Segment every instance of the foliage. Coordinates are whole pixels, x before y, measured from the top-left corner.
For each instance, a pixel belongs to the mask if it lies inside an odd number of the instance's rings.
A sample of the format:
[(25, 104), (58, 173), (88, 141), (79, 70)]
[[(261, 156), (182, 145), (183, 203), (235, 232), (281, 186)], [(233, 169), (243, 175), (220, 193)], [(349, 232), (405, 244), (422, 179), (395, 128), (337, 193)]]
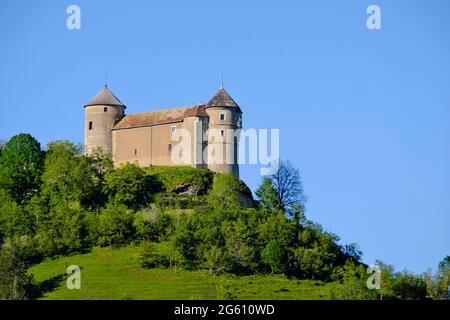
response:
[(269, 178), (265, 178), (262, 182), (261, 186), (257, 189), (256, 194), (258, 200), (259, 200), (262, 207), (270, 211), (275, 212), (283, 209), (284, 207), (280, 200), (276, 190), (272, 182)]
[(128, 207), (123, 204), (112, 203), (108, 203), (105, 208), (101, 209), (98, 222), (99, 244), (103, 246), (107, 245), (110, 246), (115, 246), (126, 243), (131, 237), (134, 232), (133, 227), (133, 215)]
[(280, 160), (274, 173), (267, 178), (266, 179), (270, 181), (277, 196), (277, 200), (274, 202), (273, 190), (269, 190), (267, 182), (263, 182), (263, 189), (260, 189), (261, 202), (266, 205), (273, 206), (277, 209), (281, 208), (285, 212), (289, 215), (294, 216), (296, 206), (301, 206), (303, 209), (306, 198), (303, 193), (303, 186), (299, 170), (289, 161)]
[(46, 212), (44, 211), (36, 215), (36, 233), (35, 237), (39, 251), (43, 256), (51, 256), (59, 254), (66, 254), (77, 251), (82, 251), (88, 246), (87, 239), (87, 227), (84, 212), (78, 208), (68, 208), (63, 204), (58, 204), (51, 207), (50, 211)]
[(23, 203), (38, 191), (43, 167), (43, 154), (39, 142), (29, 134), (22, 133), (12, 137), (5, 145), (1, 153), (0, 162), (0, 187), (8, 191), (15, 201), (19, 203)]
[(106, 190), (109, 195), (110, 199), (115, 201), (116, 203), (125, 205), (136, 209), (148, 205), (155, 193), (160, 192), (160, 182), (153, 176), (145, 174), (145, 171), (136, 165), (127, 163), (123, 166), (115, 170), (112, 170), (107, 173), (105, 177), (106, 183)]
[[(41, 152), (39, 143), (29, 135), (18, 135), (7, 143), (0, 158), (0, 244), (4, 243), (0, 268), (9, 275), (0, 281), (0, 287), (6, 298), (25, 298), (29, 281), (26, 271), (30, 264), (43, 258), (89, 251), (96, 245), (114, 247), (141, 242), (138, 254), (140, 265), (146, 268), (162, 267), (188, 269), (198, 273), (205, 269), (214, 277), (283, 273), (295, 279), (313, 279), (317, 281), (339, 281), (335, 298), (356, 299), (405, 299), (442, 298), (447, 294), (449, 258), (444, 259), (436, 275), (419, 276), (405, 272), (396, 274), (391, 266), (382, 265), (382, 285), (379, 291), (367, 291), (365, 267), (360, 261), (362, 253), (357, 244), (341, 246), (336, 235), (324, 231), (321, 226), (306, 219), (304, 212), (304, 197), (299, 171), (288, 162), (283, 161), (275, 174), (262, 182), (256, 193), (260, 204), (255, 206), (250, 189), (233, 174), (215, 174), (208, 170), (187, 167), (141, 168), (130, 163), (115, 169), (110, 157), (97, 150), (89, 158), (81, 153), (81, 147), (67, 141), (50, 142), (45, 153)], [(220, 297), (232, 297), (236, 295), (222, 279), (217, 288)], [(28, 165), (20, 168), (19, 159)], [(10, 282), (18, 284), (12, 288)]]
[(450, 256), (446, 256), (439, 264), (437, 274), (433, 275), (430, 270), (424, 274), (424, 280), (426, 285), (427, 293), (427, 297), (432, 299), (439, 300), (447, 300), (449, 296), (450, 274)]
[(250, 190), (241, 180), (237, 178), (231, 173), (227, 174), (219, 174), (221, 173), (215, 175), (211, 191), (209, 192), (208, 197), (209, 203), (211, 207), (226, 209), (230, 208), (243, 207), (249, 207), (253, 206), (253, 198)]
[(34, 230), (33, 222), (33, 216), (16, 203), (7, 191), (3, 189), (0, 189), (0, 245), (3, 238), (11, 238), (15, 236), (32, 235)]
[(343, 249), (344, 254), (345, 254), (350, 257), (351, 257), (356, 261), (360, 261), (362, 256), (362, 252), (358, 244), (356, 243), (349, 243), (351, 244), (346, 244)]
[(276, 240), (271, 240), (267, 246), (264, 249), (261, 254), (262, 261), (266, 264), (270, 266), (272, 274), (275, 272), (281, 272), (283, 268), (283, 262), (284, 254), (283, 250), (280, 246)]
[(56, 204), (63, 203), (67, 209), (72, 202), (82, 202), (91, 197), (92, 190), (95, 190), (94, 173), (86, 157), (81, 156), (81, 147), (67, 141), (56, 141), (48, 144), (45, 162), (44, 174), (43, 175), (42, 194), (48, 198), (52, 204)]
[(177, 189), (181, 186), (187, 183), (193, 185), (198, 195), (203, 195), (207, 193), (211, 187), (214, 175), (212, 171), (205, 169), (198, 169), (191, 167), (151, 167), (146, 169), (146, 172), (150, 175), (155, 175), (159, 181), (161, 181), (166, 192), (171, 193), (177, 192)]
[(144, 240), (158, 240), (162, 241), (168, 234), (169, 230), (172, 226), (172, 216), (164, 212), (156, 207), (148, 208), (140, 211), (135, 214), (134, 220), (133, 224), (136, 230), (136, 236)]
[(363, 265), (358, 265), (354, 262), (349, 260), (342, 269), (343, 277), (342, 282), (336, 290), (332, 292), (332, 299), (349, 300), (372, 300), (377, 299), (377, 294), (376, 290), (372, 290), (368, 289), (366, 282), (367, 276), (366, 271)]
[(31, 263), (30, 258), (35, 255), (33, 247), (28, 237), (21, 237), (9, 240), (4, 243), (0, 250), (0, 299), (15, 300), (23, 300), (28, 298), (28, 295), (31, 290), (33, 277), (26, 272)]
[(424, 279), (420, 276), (418, 276), (406, 271), (405, 271), (395, 276), (394, 281), (392, 284), (392, 296), (398, 299), (405, 300), (418, 300), (425, 299), (426, 295), (426, 285)]
[(172, 241), (167, 241), (165, 242), (156, 243), (154, 242), (144, 242), (141, 246), (141, 253), (139, 259), (141, 266), (146, 268), (165, 267), (171, 268), (176, 267), (182, 258), (182, 256)]
[(226, 253), (223, 248), (216, 246), (212, 246), (204, 251), (205, 264), (210, 274), (217, 275), (226, 271), (230, 269), (229, 263), (229, 259), (227, 259)]

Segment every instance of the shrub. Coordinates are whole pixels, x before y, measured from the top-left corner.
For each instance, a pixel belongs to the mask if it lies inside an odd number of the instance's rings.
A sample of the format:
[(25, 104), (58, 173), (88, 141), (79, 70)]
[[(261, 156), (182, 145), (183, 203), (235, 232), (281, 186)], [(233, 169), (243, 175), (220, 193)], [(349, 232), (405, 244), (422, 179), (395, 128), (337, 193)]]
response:
[(28, 237), (20, 237), (9, 240), (4, 243), (0, 250), (0, 299), (15, 300), (22, 300), (27, 299), (32, 288), (32, 283), (33, 277), (26, 273), (36, 253), (32, 243)]
[(132, 222), (133, 224), (133, 218), (131, 210), (126, 207), (125, 205), (121, 204), (108, 203), (106, 207), (100, 211), (98, 233), (99, 231), (99, 244), (103, 246), (113, 246), (123, 244), (132, 239), (134, 232)]
[(262, 261), (269, 266), (270, 266), (271, 270), (272, 273), (277, 272), (281, 272), (283, 269), (283, 262), (284, 254), (283, 250), (280, 246), (276, 240), (271, 240), (267, 246), (264, 249), (261, 254)]
[(159, 243), (151, 242), (145, 242), (141, 245), (139, 259), (140, 265), (145, 268), (166, 267), (172, 268), (177, 266), (181, 259), (181, 255), (177, 249), (172, 241), (167, 241)]
[(189, 184), (194, 187), (197, 195), (205, 195), (211, 187), (213, 179), (214, 173), (207, 169), (199, 169), (191, 167), (150, 167), (145, 170), (150, 175), (155, 175), (162, 183), (166, 192), (171, 193), (179, 193), (184, 190), (179, 190), (181, 186)]
[(216, 174), (214, 178), (213, 186), (208, 195), (208, 199), (211, 206), (217, 208), (221, 208), (226, 209), (236, 207), (253, 207), (254, 204), (252, 194), (250, 190), (246, 184), (239, 179), (234, 176), (234, 175), (230, 173), (228, 174)]
[(154, 176), (147, 175), (144, 170), (136, 165), (127, 163), (123, 166), (109, 172), (105, 175), (106, 185), (106, 190), (110, 197), (110, 200), (113, 200), (117, 203), (123, 204), (131, 208), (138, 208), (148, 205), (152, 200), (155, 194), (161, 191), (161, 185), (158, 179)]

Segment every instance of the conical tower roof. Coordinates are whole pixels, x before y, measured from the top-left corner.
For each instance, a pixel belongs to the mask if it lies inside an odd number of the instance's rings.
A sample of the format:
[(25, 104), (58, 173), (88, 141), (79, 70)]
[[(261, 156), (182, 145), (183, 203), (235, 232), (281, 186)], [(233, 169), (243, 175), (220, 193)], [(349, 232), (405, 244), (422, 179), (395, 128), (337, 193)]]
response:
[(85, 105), (85, 107), (88, 106), (102, 105), (111, 106), (120, 106), (125, 108), (125, 106), (108, 88), (106, 84), (103, 89), (99, 92), (98, 92), (96, 96)]
[(222, 87), (213, 97), (206, 105), (205, 108), (214, 107), (215, 107), (237, 108), (240, 112), (240, 108), (237, 104), (224, 88)]

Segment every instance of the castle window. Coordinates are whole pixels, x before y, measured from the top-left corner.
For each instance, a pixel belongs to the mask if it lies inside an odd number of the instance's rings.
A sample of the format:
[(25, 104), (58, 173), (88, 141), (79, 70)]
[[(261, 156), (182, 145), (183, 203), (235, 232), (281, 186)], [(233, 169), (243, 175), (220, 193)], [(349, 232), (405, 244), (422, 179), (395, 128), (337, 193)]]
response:
[(104, 107), (104, 112), (107, 112), (108, 111), (107, 107)]
[(134, 155), (137, 156), (138, 152), (138, 150), (136, 149), (134, 149)]
[(224, 130), (221, 130), (220, 133), (221, 133), (221, 137), (224, 137)]
[(172, 148), (172, 144), (169, 144), (168, 146), (168, 150), (169, 154), (171, 154)]
[(89, 121), (89, 130), (92, 130), (93, 126), (93, 125), (92, 121)]
[(221, 113), (219, 117), (220, 121), (225, 121), (225, 113)]
[(176, 131), (176, 126), (174, 125), (172, 126), (171, 127), (171, 132), (173, 135)]

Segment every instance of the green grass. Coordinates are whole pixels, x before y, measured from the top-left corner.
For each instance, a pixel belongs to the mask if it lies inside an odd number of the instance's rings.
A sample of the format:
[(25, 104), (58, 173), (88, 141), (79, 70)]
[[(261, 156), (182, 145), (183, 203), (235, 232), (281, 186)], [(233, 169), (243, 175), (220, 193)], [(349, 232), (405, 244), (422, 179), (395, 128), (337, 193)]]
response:
[[(212, 276), (205, 270), (195, 271), (160, 269), (145, 269), (140, 267), (138, 261), (138, 249), (134, 246), (129, 246), (117, 249), (107, 248), (94, 248), (90, 253), (73, 255), (46, 260), (30, 269), (30, 273), (34, 275), (35, 282), (46, 288), (37, 299), (330, 299), (330, 290), (336, 285), (332, 283), (323, 283), (318, 281), (289, 279), (281, 275), (266, 275), (236, 276), (232, 275)], [(66, 270), (69, 265), (78, 265), (81, 269), (81, 290), (69, 290), (66, 286)]]

